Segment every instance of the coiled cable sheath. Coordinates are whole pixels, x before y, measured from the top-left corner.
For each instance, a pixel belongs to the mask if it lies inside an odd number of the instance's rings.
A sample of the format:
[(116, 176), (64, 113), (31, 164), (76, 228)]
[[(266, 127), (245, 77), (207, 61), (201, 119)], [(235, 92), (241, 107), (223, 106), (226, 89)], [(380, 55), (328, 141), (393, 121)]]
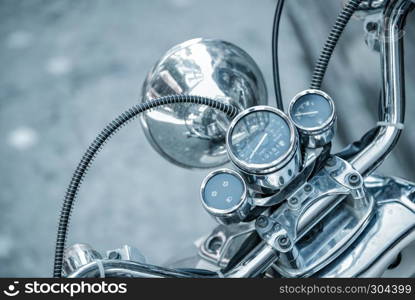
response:
[(344, 29), (348, 23), (351, 17), (357, 9), (363, 0), (349, 0), (345, 6), (338, 16), (335, 23), (330, 32), (316, 65), (312, 76), (311, 89), (320, 89), (331, 57), (341, 35)]
[(230, 118), (234, 118), (238, 112), (238, 108), (209, 98), (199, 96), (187, 95), (170, 95), (147, 101), (134, 106), (123, 113), (107, 125), (98, 135), (85, 152), (73, 175), (66, 193), (61, 211), (57, 235), (55, 252), (54, 267), (53, 273), (54, 277), (61, 277), (64, 251), (68, 232), (68, 227), (73, 206), (81, 184), (88, 170), (97, 154), (108, 140), (122, 127), (141, 113), (150, 109), (170, 104), (183, 103), (188, 103), (192, 104), (205, 105), (226, 113)]

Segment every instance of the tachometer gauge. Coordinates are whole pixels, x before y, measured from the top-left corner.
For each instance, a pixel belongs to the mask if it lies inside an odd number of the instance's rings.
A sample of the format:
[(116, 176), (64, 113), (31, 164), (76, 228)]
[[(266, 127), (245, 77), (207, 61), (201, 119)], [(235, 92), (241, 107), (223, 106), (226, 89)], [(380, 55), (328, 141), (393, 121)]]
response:
[(300, 164), (300, 155), (297, 131), (287, 116), (281, 111), (275, 108), (267, 106), (257, 106), (245, 110), (238, 115), (232, 122), (227, 133), (227, 148), (229, 156), (232, 162), (248, 176), (249, 182), (265, 188), (278, 189), (292, 179), (298, 172)]
[(290, 104), (289, 111), (289, 115), (292, 121), (299, 131), (300, 133), (302, 143), (307, 147), (314, 148), (323, 146), (331, 141), (334, 136), (336, 119), (335, 108), (334, 103), (330, 96), (319, 90), (310, 89), (299, 93), (293, 99)]

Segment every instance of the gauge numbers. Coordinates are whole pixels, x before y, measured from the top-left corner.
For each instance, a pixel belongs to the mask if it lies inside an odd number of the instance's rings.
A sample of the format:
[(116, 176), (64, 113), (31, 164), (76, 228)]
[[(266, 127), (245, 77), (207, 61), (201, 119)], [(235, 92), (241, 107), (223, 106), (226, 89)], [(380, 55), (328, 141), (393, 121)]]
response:
[(254, 111), (246, 115), (236, 123), (231, 133), (230, 148), (234, 156), (238, 159), (248, 164), (263, 165), (267, 165), (278, 160), (289, 151), (291, 144), (291, 131), (287, 121), (279, 115), (271, 111), (265, 110), (261, 111)]
[(295, 125), (301, 129), (306, 129), (312, 130), (319, 129), (324, 127), (331, 122), (334, 114), (334, 106), (329, 96), (322, 93), (310, 92), (297, 96), (292, 102), (290, 106), (290, 116)]

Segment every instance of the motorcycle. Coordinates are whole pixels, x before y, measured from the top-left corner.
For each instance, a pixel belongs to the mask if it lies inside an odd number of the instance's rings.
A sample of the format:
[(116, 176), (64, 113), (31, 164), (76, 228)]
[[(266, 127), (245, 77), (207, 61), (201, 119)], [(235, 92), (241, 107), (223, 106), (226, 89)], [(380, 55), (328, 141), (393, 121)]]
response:
[[(403, 35), (406, 17), (415, 6), (415, 0), (349, 0), (342, 9), (328, 37), (315, 68), (309, 89), (299, 92), (284, 111), (279, 79), (278, 58), (278, 32), (284, 1), (279, 0), (276, 7), (273, 31), (273, 67), (276, 107), (269, 106), (266, 86), (260, 70), (251, 57), (239, 47), (224, 41), (200, 38), (187, 41), (172, 48), (156, 63), (143, 84), (141, 102), (117, 117), (102, 130), (86, 151), (74, 173), (65, 197), (60, 217), (55, 252), (54, 277), (82, 278), (89, 277), (209, 278), (282, 277), (346, 277), (415, 276), (415, 265), (402, 263), (403, 259), (415, 245), (415, 184), (400, 178), (373, 174), (395, 147), (404, 128), (405, 98)], [(103, 254), (84, 243), (66, 247), (69, 219), (81, 183), (99, 150), (123, 126), (138, 116), (147, 139), (161, 156), (176, 165), (187, 168), (218, 168), (208, 174), (201, 184), (200, 195), (202, 207), (220, 223), (209, 235), (198, 239), (196, 256), (173, 261), (164, 267), (147, 264), (143, 255), (135, 248), (127, 245)], [(321, 87), (331, 56), (342, 33), (351, 17), (357, 14), (363, 17), (367, 45), (380, 53), (383, 87), (379, 103), (379, 122), (359, 140), (337, 153), (332, 153), (332, 141), (336, 133), (336, 103)], [(230, 159), (233, 168), (222, 168)]]

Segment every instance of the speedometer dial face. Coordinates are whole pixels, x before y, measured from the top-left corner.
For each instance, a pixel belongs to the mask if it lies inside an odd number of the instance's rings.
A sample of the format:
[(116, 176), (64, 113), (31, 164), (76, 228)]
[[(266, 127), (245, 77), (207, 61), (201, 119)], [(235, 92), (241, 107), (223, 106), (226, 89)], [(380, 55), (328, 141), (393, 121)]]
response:
[(292, 149), (293, 140), (292, 135), (294, 134), (293, 129), (288, 120), (283, 113), (272, 109), (264, 109), (250, 112), (242, 116), (233, 126), (228, 134), (228, 147), (231, 152), (234, 162), (242, 164), (246, 167), (252, 166), (254, 168), (266, 168), (274, 165), (283, 159)]
[(290, 107), (290, 116), (295, 125), (301, 129), (310, 130), (317, 130), (324, 127), (331, 122), (334, 114), (334, 106), (329, 96), (322, 93), (314, 93), (310, 92), (302, 95), (294, 99)]

